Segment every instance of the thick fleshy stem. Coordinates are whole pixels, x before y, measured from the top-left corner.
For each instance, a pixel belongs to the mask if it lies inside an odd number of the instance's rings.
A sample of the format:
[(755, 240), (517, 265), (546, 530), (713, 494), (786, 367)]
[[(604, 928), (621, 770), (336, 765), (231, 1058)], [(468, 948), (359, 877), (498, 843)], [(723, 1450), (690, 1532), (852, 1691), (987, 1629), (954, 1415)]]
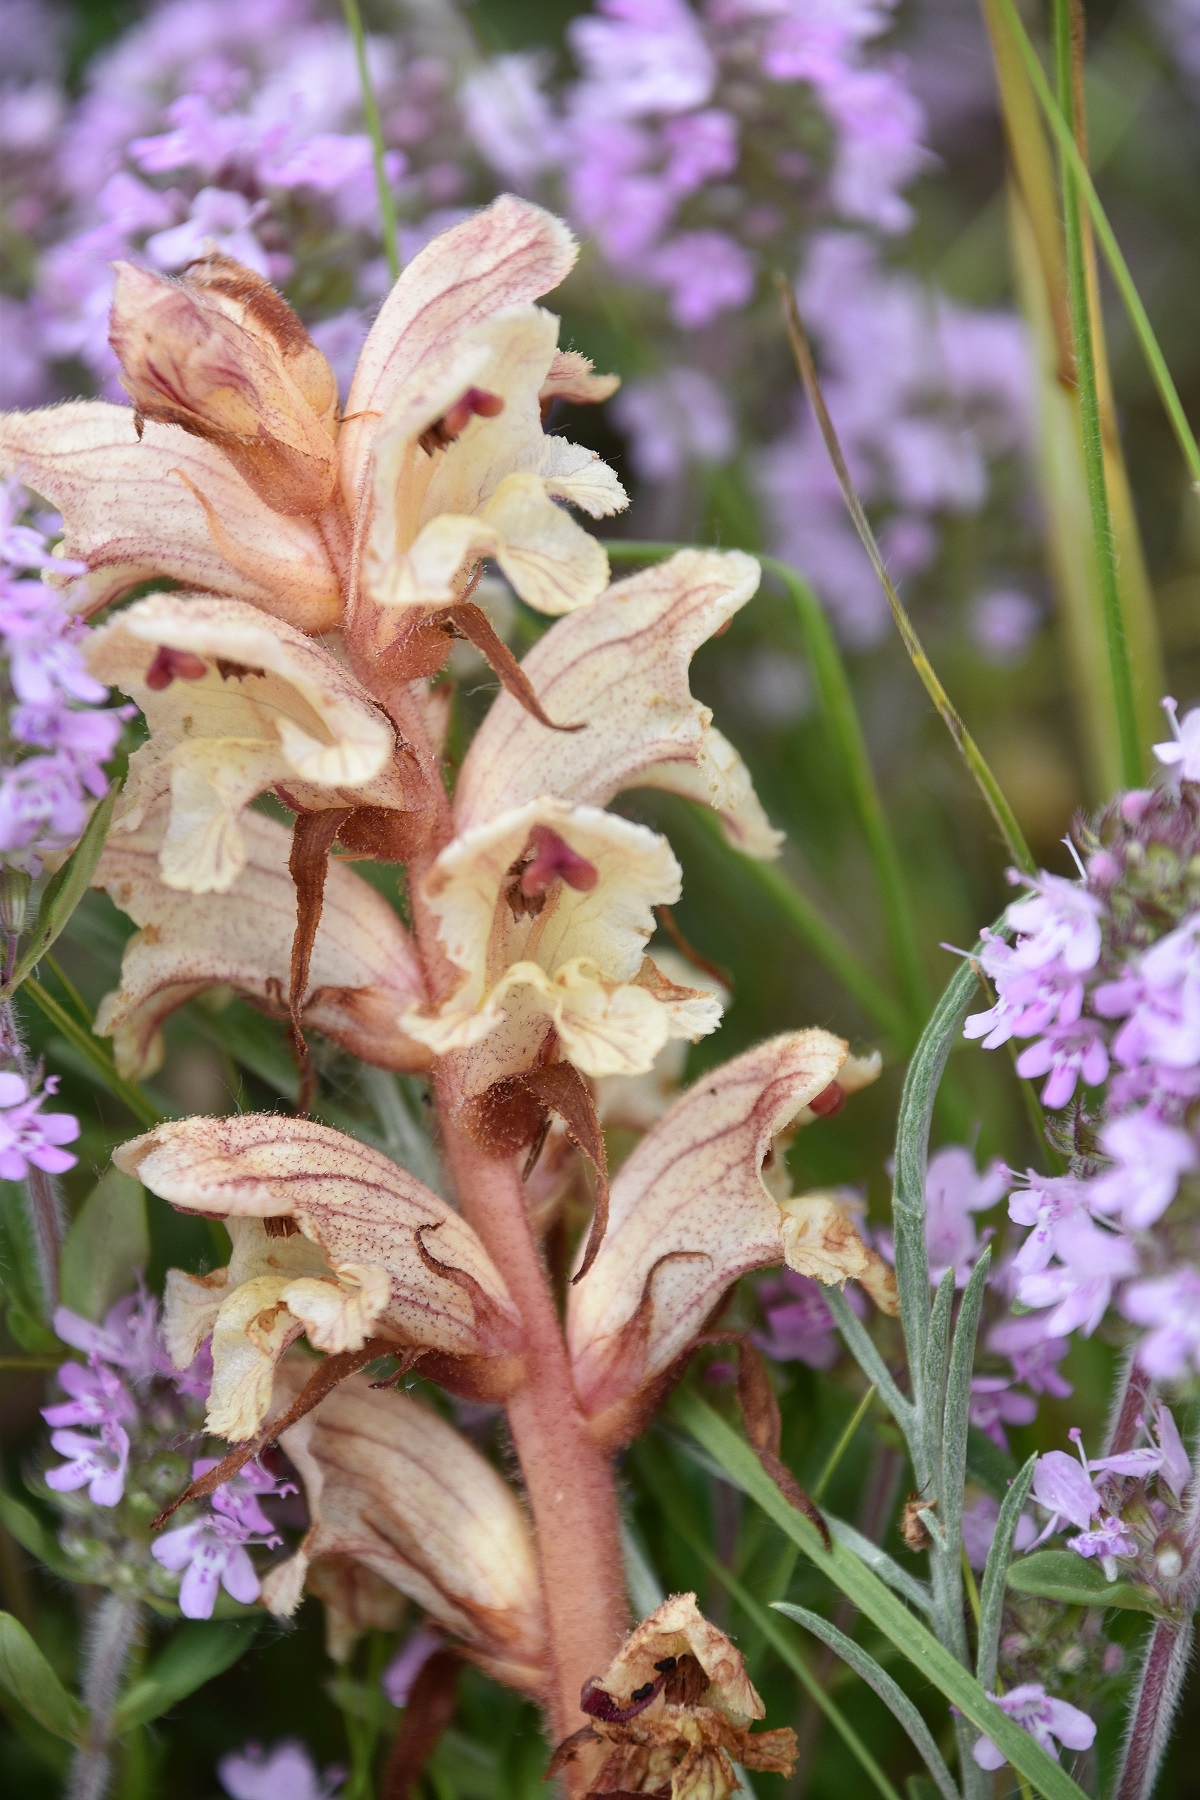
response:
[[(52, 1175), (30, 1164), (23, 1184), (45, 1316), (48, 1321), (59, 1303), (59, 1267), (64, 1231), (64, 1213), (56, 1182)], [(0, 1003), (0, 1055), (13, 1064), (28, 1086), (33, 1086), (33, 1071), (11, 1000)]]
[(108, 1790), (112, 1771), (111, 1749), (113, 1716), (124, 1672), (140, 1624), (140, 1610), (136, 1602), (117, 1594), (109, 1594), (98, 1604), (90, 1626), (80, 1695), (89, 1715), (86, 1739), (76, 1753), (67, 1790), (67, 1800), (103, 1800)]
[(548, 1279), (530, 1226), (524, 1192), (515, 1159), (499, 1160), (486, 1155), (454, 1124), (445, 1073), (441, 1079), (444, 1147), (462, 1211), (478, 1232), (521, 1313), (528, 1341), (528, 1373), (524, 1385), (507, 1403), (508, 1420), (535, 1526), (543, 1584), (552, 1664), (546, 1701), (551, 1729), (559, 1739), (587, 1723), (578, 1704), (583, 1683), (605, 1670), (628, 1629), (616, 1487), (611, 1462), (590, 1439), (575, 1397), (566, 1350)]

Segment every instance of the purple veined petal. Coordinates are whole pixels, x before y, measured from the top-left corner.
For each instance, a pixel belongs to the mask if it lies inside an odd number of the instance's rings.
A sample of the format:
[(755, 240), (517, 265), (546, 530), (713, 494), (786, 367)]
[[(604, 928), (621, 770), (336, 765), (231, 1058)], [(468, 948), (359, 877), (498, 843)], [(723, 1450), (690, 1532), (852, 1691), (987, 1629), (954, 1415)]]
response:
[[(77, 1158), (69, 1153), (49, 1145), (29, 1147), (25, 1153), (28, 1161), (45, 1172), (55, 1174), (64, 1173), (75, 1165)], [(78, 1129), (72, 1135), (78, 1135)]]
[(151, 1554), (159, 1564), (171, 1572), (179, 1572), (191, 1563), (198, 1538), (205, 1529), (204, 1520), (199, 1520), (163, 1533), (152, 1542)]
[(111, 1346), (111, 1340), (102, 1327), (64, 1306), (59, 1306), (54, 1313), (52, 1322), (55, 1333), (62, 1341), (87, 1354), (104, 1357)]
[(1116, 1474), (1145, 1478), (1162, 1466), (1163, 1454), (1159, 1448), (1144, 1447), (1106, 1457), (1089, 1459), (1088, 1468), (1094, 1471), (1104, 1471)]
[(211, 1619), (218, 1594), (223, 1567), (219, 1552), (215, 1555), (206, 1553), (205, 1547), (200, 1547), (190, 1562), (183, 1576), (179, 1594), (180, 1611), (184, 1617), (192, 1619)]
[(1037, 1502), (1058, 1519), (1065, 1518), (1083, 1530), (1102, 1509), (1102, 1501), (1089, 1477), (1076, 1457), (1060, 1451), (1052, 1451), (1038, 1458), (1033, 1475), (1032, 1492)]
[(244, 1604), (250, 1604), (258, 1598), (260, 1591), (260, 1583), (247, 1549), (237, 1544), (229, 1550), (221, 1575), (221, 1583), (232, 1598)]
[(983, 1736), (976, 1741), (972, 1751), (973, 1758), (980, 1768), (990, 1771), (998, 1770), (1005, 1765), (1006, 1758), (989, 1737)]
[(46, 1484), (53, 1492), (72, 1492), (84, 1486), (92, 1478), (87, 1467), (81, 1460), (66, 1463), (46, 1471), (44, 1477)]
[(1178, 1499), (1182, 1499), (1192, 1477), (1190, 1460), (1171, 1412), (1164, 1402), (1156, 1400), (1154, 1410), (1154, 1425), (1162, 1456), (1160, 1471), (1160, 1490), (1163, 1483)]
[(1049, 1730), (1067, 1749), (1082, 1750), (1090, 1748), (1094, 1741), (1097, 1728), (1093, 1720), (1080, 1709), (1064, 1701), (1050, 1697), (1045, 1702), (1050, 1715)]

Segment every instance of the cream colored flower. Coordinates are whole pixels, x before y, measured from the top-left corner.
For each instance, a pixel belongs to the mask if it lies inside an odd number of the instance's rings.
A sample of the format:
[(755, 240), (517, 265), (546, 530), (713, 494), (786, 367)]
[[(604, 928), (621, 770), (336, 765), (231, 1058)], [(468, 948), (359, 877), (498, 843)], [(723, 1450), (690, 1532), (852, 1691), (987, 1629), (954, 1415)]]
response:
[[(289, 1617), (298, 1605), (305, 1583), (330, 1564), (352, 1559), (415, 1601), (435, 1623), (460, 1642), (467, 1656), (501, 1681), (538, 1697), (544, 1691), (547, 1654), (539, 1578), (530, 1528), (515, 1494), (476, 1449), (424, 1404), (392, 1391), (373, 1391), (365, 1379), (354, 1375), (280, 1438), (304, 1485), (311, 1525), (298, 1551), (263, 1580), (263, 1598), (272, 1612)], [(303, 1362), (287, 1359), (277, 1375), (276, 1411), (297, 1395), (310, 1372)]]
[(156, 800), (169, 793), (170, 813), (160, 855), (161, 878), (168, 886), (200, 894), (229, 891), (246, 864), (246, 847), (238, 820), (252, 799), (271, 788), (298, 811), (350, 806), (404, 811), (424, 798), (414, 774), (406, 785), (393, 725), (368, 693), (330, 652), (284, 621), (270, 620), (245, 602), (194, 595), (158, 594), (137, 602), (95, 632), (88, 646), (89, 666), (99, 679), (133, 697), (146, 715), (151, 740), (134, 754), (116, 830), (135, 830)]
[[(596, 518), (618, 511), (627, 501), (613, 473), (594, 454), (543, 434), (539, 397), (555, 358), (558, 323), (551, 315), (529, 305), (487, 321), (452, 346), (440, 371), (424, 365), (385, 415), (377, 439), (373, 511), (364, 562), (364, 583), (371, 600), (388, 607), (422, 607), (459, 598), (463, 573), (485, 556), (495, 560), (520, 596), (539, 610), (560, 614), (595, 599), (607, 585), (608, 563), (602, 545), (574, 522), (556, 500), (570, 501)], [(436, 456), (428, 448), (430, 430), (446, 430), (456, 428)]]
[(498, 696), (470, 746), (456, 789), (455, 811), (461, 830), (481, 824), (503, 809), (544, 796), (603, 806), (620, 792), (635, 787), (663, 788), (706, 803), (719, 814), (730, 841), (748, 856), (775, 857), (783, 837), (767, 821), (740, 756), (712, 724), (712, 712), (691, 697), (688, 666), (698, 647), (723, 627), (758, 590), (759, 564), (741, 552), (685, 551), (612, 587), (588, 608), (554, 624), (524, 660), (523, 668), (552, 717), (586, 727), (569, 735), (550, 737), (508, 693)]
[[(542, 436), (538, 394), (600, 398), (604, 382), (555, 350), (556, 323), (530, 303), (564, 280), (577, 249), (565, 225), (529, 202), (505, 196), (427, 244), (402, 273), (367, 337), (341, 424), (332, 371), (282, 297), (253, 272), (218, 254), (204, 259), (178, 280), (121, 265), (110, 331), (134, 409), (94, 401), (6, 417), (0, 424), (0, 472), (14, 473), (63, 512), (65, 555), (86, 562), (89, 573), (68, 583), (69, 603), (86, 614), (155, 576), (252, 603), (311, 633), (342, 624), (350, 594), (353, 553), (374, 514), (373, 544), (408, 552), (393, 574), (372, 560), (381, 599), (434, 607), (462, 596), (480, 556), (496, 556), (530, 603), (558, 611), (595, 597), (608, 579), (605, 553), (554, 503), (560, 498), (599, 516), (625, 503), (618, 482), (593, 454)], [(360, 617), (357, 624), (376, 649), (379, 635)]]
[[(227, 1118), (193, 1118), (163, 1125), (115, 1151), (115, 1164), (177, 1207), (226, 1218), (236, 1252), (228, 1268), (202, 1278), (171, 1271), (167, 1290), (166, 1323), (170, 1352), (185, 1367), (209, 1331), (213, 1333), (214, 1379), (208, 1429), (237, 1441), (253, 1436), (267, 1413), (275, 1367), (286, 1349), (305, 1331), (314, 1346), (331, 1352), (360, 1348), (371, 1336), (433, 1353), (435, 1368), (451, 1381), (456, 1363), (501, 1387), (523, 1339), (517, 1311), (474, 1231), (437, 1196), (379, 1152), (311, 1120), (249, 1115)], [(268, 1236), (263, 1220), (291, 1220), (294, 1235)]]
[[(195, 895), (166, 886), (159, 871), (159, 858), (170, 809), (169, 797), (152, 805), (135, 829), (111, 833), (92, 881), (141, 927), (124, 948), (119, 987), (100, 1002), (94, 1027), (98, 1035), (111, 1037), (118, 1070), (128, 1078), (144, 1078), (161, 1066), (163, 1021), (188, 1000), (214, 986), (229, 986), (276, 1016), (287, 1017), (291, 954), (297, 914), (296, 892), (288, 862), (292, 834), (283, 825), (252, 812), (243, 813), (239, 827), (246, 851), (246, 863), (227, 893)], [(426, 1066), (430, 1052), (399, 1030), (399, 1015), (424, 996), (423, 976), (414, 946), (390, 904), (345, 864), (335, 860), (329, 866), (302, 1012), (304, 1022), (370, 1063), (400, 1071)]]
[(619, 1442), (631, 1435), (734, 1281), (747, 1272), (783, 1262), (828, 1284), (858, 1278), (892, 1311), (895, 1303), (892, 1274), (862, 1240), (846, 1207), (830, 1194), (790, 1197), (782, 1151), (787, 1135), (878, 1075), (879, 1059), (850, 1059), (845, 1042), (820, 1029), (774, 1038), (701, 1078), (681, 1095), (635, 1149), (612, 1181), (607, 1233), (592, 1268), (568, 1294), (567, 1337), (579, 1400), (601, 1442)]
[(477, 1094), (496, 1080), (531, 1067), (551, 1030), (565, 1057), (587, 1075), (633, 1074), (648, 1069), (669, 1037), (697, 1038), (716, 1027), (721, 1008), (711, 995), (674, 987), (660, 978), (643, 952), (655, 925), (652, 907), (678, 898), (681, 873), (666, 840), (642, 827), (597, 809), (538, 799), (457, 837), (436, 860), (424, 882), (424, 895), (449, 959), (464, 973), (461, 983), (441, 1007), (409, 1010), (402, 1022), (406, 1031), (440, 1055), (454, 1049), (478, 1049), (470, 1063), (469, 1090)]

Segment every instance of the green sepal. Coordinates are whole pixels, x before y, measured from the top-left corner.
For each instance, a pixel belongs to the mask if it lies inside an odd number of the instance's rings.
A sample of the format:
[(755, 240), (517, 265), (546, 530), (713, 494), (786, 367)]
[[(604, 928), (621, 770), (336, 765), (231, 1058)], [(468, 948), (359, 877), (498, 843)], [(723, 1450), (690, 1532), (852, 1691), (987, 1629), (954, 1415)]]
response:
[(0, 1613), (0, 1684), (34, 1721), (57, 1737), (73, 1744), (79, 1744), (86, 1729), (87, 1713), (78, 1700), (69, 1694), (30, 1634), (10, 1613)]

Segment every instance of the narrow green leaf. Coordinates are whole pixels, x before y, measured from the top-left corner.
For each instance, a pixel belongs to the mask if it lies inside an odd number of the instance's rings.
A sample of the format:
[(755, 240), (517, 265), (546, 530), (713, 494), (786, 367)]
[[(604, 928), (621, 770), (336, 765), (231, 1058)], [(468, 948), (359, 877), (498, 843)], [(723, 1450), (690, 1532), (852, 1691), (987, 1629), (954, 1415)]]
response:
[[(1060, 170), (1067, 259), (1068, 292), (1083, 450), (1093, 541), (1099, 574), (1102, 611), (1123, 786), (1136, 788), (1142, 777), (1142, 765), (1132, 673), (1118, 581), (1115, 550), (1104, 460), (1099, 399), (1078, 184), (1073, 163), (1064, 157)], [(1077, 129), (1073, 107), (1072, 27), (1068, 0), (1053, 0), (1054, 27), (1060, 106), (1074, 137)]]
[(761, 565), (786, 587), (799, 617), (830, 731), (841, 753), (855, 809), (875, 872), (896, 975), (909, 1012), (913, 1037), (927, 1009), (928, 996), (916, 929), (899, 854), (887, 822), (846, 669), (828, 617), (809, 586), (790, 565), (768, 556), (761, 556)]
[[(954, 1617), (962, 1620), (961, 1587), (961, 1523), (963, 1490), (966, 1477), (968, 1424), (976, 1339), (991, 1257), (990, 1247), (985, 1247), (964, 1291), (955, 1328), (946, 1385), (941, 1441), (941, 1478), (939, 1496), (939, 1515), (949, 1540), (946, 1572)], [(966, 1654), (966, 1640), (964, 1631), (960, 1648)]]
[(858, 1558), (836, 1540), (828, 1552), (815, 1525), (790, 1505), (747, 1444), (707, 1403), (687, 1389), (680, 1389), (671, 1400), (670, 1412), (719, 1464), (727, 1476), (775, 1522), (828, 1578), (846, 1595), (971, 1724), (994, 1741), (1008, 1761), (1048, 1800), (1085, 1800), (1081, 1789), (1051, 1757), (989, 1698), (972, 1675)]
[(897, 1423), (907, 1432), (914, 1415), (914, 1409), (910, 1400), (902, 1394), (866, 1328), (850, 1306), (840, 1288), (831, 1287), (826, 1290), (825, 1298), (845, 1342), (869, 1381), (873, 1384)]
[(1194, 483), (1200, 483), (1200, 450), (1149, 318), (1070, 127), (1058, 105), (1013, 0), (996, 0), (1009, 36), (1016, 47), (1038, 101), (1065, 160), (1071, 170), (1090, 215), (1097, 238), (1118, 289)]
[(63, 1552), (54, 1535), (31, 1508), (15, 1497), (0, 1489), (0, 1521), (14, 1540), (55, 1574), (66, 1579), (79, 1580), (78, 1569)]
[(1098, 1565), (1072, 1551), (1046, 1550), (1020, 1558), (1008, 1568), (1007, 1585), (1017, 1592), (1050, 1599), (1069, 1605), (1115, 1607), (1159, 1616), (1160, 1610), (1150, 1595), (1128, 1583), (1109, 1583)]
[(0, 1613), (0, 1684), (36, 1722), (57, 1737), (77, 1744), (86, 1728), (87, 1714), (78, 1701), (68, 1693), (44, 1655), (26, 1629), (9, 1613)]
[(956, 1288), (955, 1283), (955, 1270), (947, 1269), (936, 1292), (930, 1314), (925, 1367), (921, 1387), (923, 1395), (935, 1401), (945, 1390), (950, 1349), (950, 1334)]
[(114, 1096), (121, 1100), (137, 1120), (147, 1128), (163, 1122), (165, 1115), (145, 1095), (119, 1075), (107, 1049), (55, 999), (38, 980), (28, 979), (23, 986), (23, 993), (31, 999), (73, 1048), (84, 1058), (91, 1069)]
[(908, 1365), (918, 1386), (918, 1425), (923, 1441), (914, 1447), (918, 1482), (931, 1481), (936, 1464), (935, 1434), (940, 1427), (941, 1391), (932, 1396), (926, 1389), (931, 1308), (925, 1230), (925, 1184), (930, 1130), (938, 1086), (977, 983), (971, 963), (964, 961), (944, 990), (922, 1034), (907, 1071), (898, 1114), (893, 1195), (895, 1234), (895, 1266)]
[(928, 1617), (933, 1617), (933, 1598), (928, 1585), (898, 1563), (878, 1545), (858, 1532), (853, 1526), (825, 1511), (824, 1516), (832, 1537), (843, 1544), (898, 1594)]
[(878, 580), (911, 663), (982, 796), (1015, 862), (1030, 873), (1036, 867), (1015, 815), (994, 774), (933, 667), (887, 569), (886, 563), (855, 487), (821, 389), (791, 283), (777, 271), (776, 283), (783, 309), (785, 324), (798, 372), (824, 442), (849, 515)]
[(871, 1655), (839, 1629), (809, 1609), (785, 1602), (774, 1602), (772, 1608), (801, 1625), (829, 1647), (883, 1700), (904, 1728), (925, 1762), (944, 1800), (960, 1800), (959, 1790), (929, 1728), (917, 1708), (894, 1679)]
[(353, 43), (359, 76), (364, 118), (371, 144), (383, 247), (391, 280), (395, 282), (400, 272), (400, 264), (396, 207), (386, 163), (386, 151), (377, 99), (371, 74), (367, 48), (358, 0), (343, 0), (343, 9)]
[(122, 784), (114, 780), (105, 796), (95, 808), (82, 837), (68, 860), (51, 878), (44, 891), (29, 942), (18, 959), (9, 980), (0, 991), (0, 1000), (10, 997), (57, 939), (87, 891), (104, 846)]
[(152, 1664), (132, 1684), (115, 1707), (113, 1729), (116, 1736), (154, 1720), (233, 1665), (251, 1647), (257, 1624), (196, 1623), (182, 1625)]
[(988, 1554), (981, 1590), (976, 1674), (986, 1691), (994, 1691), (1007, 1571), (1011, 1560), (1015, 1533), (1030, 1487), (1037, 1458), (1035, 1454), (1030, 1457), (1009, 1489), (1001, 1506), (995, 1533)]
[(150, 1252), (145, 1195), (141, 1183), (110, 1166), (84, 1203), (69, 1229), (63, 1248), (60, 1277), (63, 1303), (72, 1310), (94, 1320), (100, 1320), (110, 1305), (133, 1285), (135, 1273), (145, 1269)]

